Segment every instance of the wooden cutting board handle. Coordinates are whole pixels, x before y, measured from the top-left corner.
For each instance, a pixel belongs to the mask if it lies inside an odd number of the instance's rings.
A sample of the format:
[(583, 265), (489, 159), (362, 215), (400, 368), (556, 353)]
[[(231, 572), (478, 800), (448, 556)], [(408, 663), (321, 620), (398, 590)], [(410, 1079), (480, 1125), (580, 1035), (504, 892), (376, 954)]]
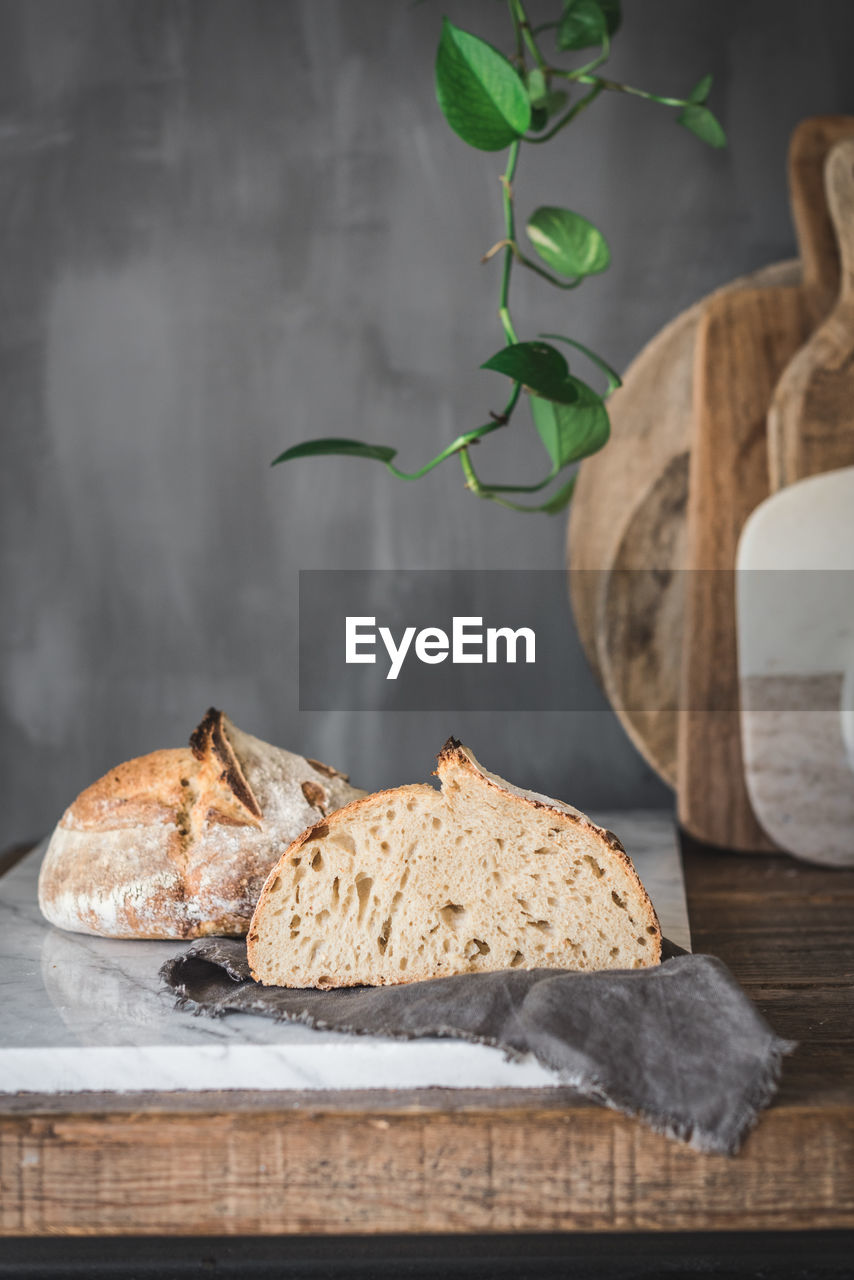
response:
[(744, 290), (722, 295), (709, 303), (697, 336), (694, 378), (694, 420), (689, 480), (681, 694), (677, 731), (677, 779), (679, 820), (687, 833), (709, 844), (742, 851), (765, 851), (775, 848), (757, 822), (747, 795), (741, 746), (734, 573), (737, 542), (747, 517), (768, 494), (765, 416), (770, 396), (783, 368), (804, 340), (809, 323), (803, 289)]
[(846, 320), (850, 320), (850, 312), (854, 306), (854, 137), (840, 142), (834, 147), (827, 160), (825, 176), (827, 203), (835, 230), (838, 244), (840, 264), (839, 295), (835, 310), (844, 309)]
[(769, 476), (772, 492), (808, 476), (854, 464), (854, 137), (837, 142), (829, 155), (825, 170), (826, 200), (838, 244), (840, 267), (838, 298), (832, 312), (783, 371), (769, 408), (768, 421)]
[(835, 219), (830, 210), (825, 187), (825, 167), (830, 152), (839, 141), (854, 138), (854, 117), (841, 115), (810, 117), (800, 122), (791, 135), (788, 157), (788, 173), (790, 201), (803, 271), (803, 286), (812, 323), (817, 326), (830, 312), (836, 302), (839, 286), (840, 256)]

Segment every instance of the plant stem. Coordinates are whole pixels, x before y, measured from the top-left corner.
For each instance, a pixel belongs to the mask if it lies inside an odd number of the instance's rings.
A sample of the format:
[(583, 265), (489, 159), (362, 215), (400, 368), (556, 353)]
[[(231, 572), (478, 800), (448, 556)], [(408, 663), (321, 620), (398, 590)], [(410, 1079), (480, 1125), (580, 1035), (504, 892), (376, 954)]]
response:
[(499, 315), (506, 339), (509, 344), (515, 344), (518, 340), (509, 311), (509, 292), (514, 253), (512, 245), (515, 240), (515, 221), (512, 186), (519, 154), (520, 140), (516, 139), (511, 145), (506, 168), (501, 178), (503, 207), (506, 238), (509, 243), (505, 249), (499, 303)]
[(685, 107), (691, 104), (687, 100), (657, 95), (634, 87), (600, 77), (580, 73), (576, 78), (577, 83), (589, 84), (597, 87), (599, 91), (606, 90), (639, 97), (645, 100), (652, 101), (662, 105), (674, 107)]
[(564, 290), (570, 290), (579, 286), (583, 281), (584, 277), (579, 277), (566, 281), (562, 281), (524, 255), (516, 244), (515, 249), (516, 256), (520, 264), (535, 273), (555, 287)]
[(537, 65), (544, 74), (548, 72), (548, 64), (539, 49), (522, 0), (510, 0), (511, 11), (514, 15), (514, 25), (521, 30), (524, 40)]
[(460, 436), (439, 454), (417, 471), (410, 473), (401, 471), (390, 461), (385, 463), (388, 470), (398, 478), (408, 480), (419, 479), (455, 453), (467, 450), (469, 446), (476, 443), (483, 437), (502, 427), (506, 426), (518, 402), (522, 388), (519, 382), (513, 384), (513, 390), (501, 413), (493, 415), (491, 421)]
[(595, 78), (579, 81), (583, 83), (593, 83), (593, 88), (572, 107), (545, 133), (538, 136), (528, 136), (525, 140), (531, 143), (541, 144), (548, 141), (569, 124), (591, 104), (608, 85), (604, 82), (600, 82)]
[[(517, 382), (501, 414), (495, 415), (490, 422), (460, 436), (433, 459), (415, 472), (409, 473), (402, 471), (389, 461), (385, 465), (392, 474), (401, 479), (412, 480), (419, 479), (455, 453), (459, 453), (467, 483), (480, 496), (486, 496), (475, 476), (468, 453), (469, 446), (481, 438), (506, 425), (518, 401), (521, 391), (521, 384)], [(510, 147), (505, 172), (500, 176), (506, 237), (499, 303), (499, 316), (507, 343), (516, 343), (518, 339), (509, 311), (509, 293), (515, 246), (515, 221), (512, 186), (517, 164), (521, 140), (517, 139)]]
[(582, 283), (584, 277), (579, 277), (566, 281), (562, 281), (530, 259), (521, 250), (517, 242), (504, 239), (497, 243), (481, 257), (481, 263), (486, 263), (500, 251), (507, 248), (511, 249), (516, 259), (519, 263), (542, 277), (554, 286), (561, 289), (574, 289)]
[(508, 0), (508, 5), (514, 30), (515, 42), (515, 57), (520, 66), (524, 70), (525, 64), (522, 29), (518, 14), (515, 5), (514, 0)]
[(484, 496), (482, 492), (481, 487), (474, 471), (467, 448), (464, 448), (460, 453), (460, 459), (463, 472), (466, 479), (466, 487), (478, 496)]
[(532, 512), (540, 509), (527, 506), (499, 496), (499, 492), (535, 492), (540, 490), (553, 479), (556, 473), (551, 474), (543, 483), (533, 486), (501, 486), (487, 487), (483, 485), (477, 476), (467, 449), (463, 449), (460, 455), (463, 472), (466, 478), (466, 486), (475, 496), (492, 501), (510, 510), (522, 512)]
[(555, 479), (559, 473), (557, 469), (553, 469), (541, 482), (530, 485), (484, 485), (483, 488), (491, 493), (498, 492), (511, 493), (534, 493), (539, 492)]
[(495, 493), (484, 488), (481, 484), (475, 472), (467, 449), (463, 449), (460, 454), (462, 468), (466, 481), (466, 486), (472, 493), (481, 498), (493, 501), (503, 506), (513, 509), (519, 509), (513, 503), (499, 497)]
[(603, 42), (601, 52), (597, 57), (590, 62), (570, 72), (558, 72), (570, 81), (582, 81), (583, 76), (592, 72), (607, 61), (610, 55), (610, 36), (606, 33)]

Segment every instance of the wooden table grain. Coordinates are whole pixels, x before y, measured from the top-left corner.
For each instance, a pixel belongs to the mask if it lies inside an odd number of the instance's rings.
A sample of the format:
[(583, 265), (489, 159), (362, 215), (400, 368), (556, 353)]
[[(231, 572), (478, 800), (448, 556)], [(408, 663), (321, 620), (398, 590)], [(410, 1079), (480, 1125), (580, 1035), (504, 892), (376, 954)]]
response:
[(582, 1232), (806, 1230), (854, 1227), (854, 872), (811, 868), (782, 856), (746, 857), (687, 847), (684, 864), (695, 950), (715, 953), (726, 961), (779, 1034), (801, 1042), (786, 1064), (780, 1093), (735, 1158), (705, 1155), (653, 1133), (640, 1123), (587, 1103), (569, 1090), (316, 1093), (224, 1093), (42, 1096), (21, 1094), (0, 1099), (0, 1233), (7, 1235), (313, 1235), (403, 1233)]

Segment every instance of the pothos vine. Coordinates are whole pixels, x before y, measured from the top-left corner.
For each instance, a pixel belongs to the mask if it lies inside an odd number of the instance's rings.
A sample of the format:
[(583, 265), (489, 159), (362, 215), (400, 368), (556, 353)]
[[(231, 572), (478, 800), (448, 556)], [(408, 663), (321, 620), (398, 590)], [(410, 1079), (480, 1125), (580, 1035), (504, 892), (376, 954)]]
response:
[[(621, 381), (605, 361), (575, 339), (553, 333), (520, 341), (510, 311), (510, 290), (514, 264), (532, 272), (560, 290), (571, 290), (610, 265), (610, 249), (600, 230), (578, 212), (554, 206), (540, 206), (526, 222), (527, 237), (539, 262), (527, 253), (517, 234), (514, 184), (522, 144), (539, 146), (555, 138), (607, 91), (637, 97), (678, 110), (677, 122), (712, 147), (726, 146), (726, 134), (707, 105), (713, 77), (705, 75), (685, 98), (660, 96), (598, 74), (610, 55), (612, 39), (622, 22), (621, 0), (564, 0), (559, 17), (533, 26), (524, 0), (506, 0), (514, 49), (509, 58), (479, 37), (444, 20), (436, 58), (435, 82), (438, 105), (450, 126), (467, 145), (486, 151), (508, 150), (506, 166), (500, 177), (504, 236), (483, 255), (483, 262), (501, 258), (498, 315), (506, 345), (480, 367), (505, 375), (512, 385), (503, 408), (481, 425), (462, 434), (417, 471), (404, 472), (395, 465), (396, 448), (341, 438), (318, 439), (293, 446), (276, 457), (273, 465), (305, 456), (334, 454), (380, 460), (396, 478), (415, 481), (455, 454), (459, 458), (469, 492), (515, 511), (557, 513), (569, 504), (575, 481), (575, 470), (539, 506), (515, 501), (510, 495), (538, 494), (560, 478), (565, 471), (606, 444), (611, 430), (605, 400)], [(472, 448), (490, 434), (509, 425), (525, 390), (534, 425), (552, 464), (539, 484), (488, 484), (479, 479), (472, 460)], [(556, 343), (580, 353), (604, 376), (605, 389), (600, 393), (571, 371), (567, 359)], [(558, 65), (557, 56), (597, 48), (596, 56), (578, 67)], [(554, 42), (555, 57), (543, 51), (546, 36)]]

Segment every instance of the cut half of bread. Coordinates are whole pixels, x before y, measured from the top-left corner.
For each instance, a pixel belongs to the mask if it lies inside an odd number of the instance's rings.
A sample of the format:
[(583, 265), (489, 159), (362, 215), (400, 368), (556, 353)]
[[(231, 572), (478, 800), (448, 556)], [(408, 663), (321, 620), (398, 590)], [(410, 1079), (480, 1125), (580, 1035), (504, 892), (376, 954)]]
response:
[(618, 838), (569, 805), (515, 787), (482, 768), (469, 750), (450, 738), (437, 759), (441, 790), (419, 783), (373, 794), (352, 803), (305, 831), (282, 856), (263, 888), (248, 932), (248, 957), (254, 978), (264, 984), (291, 987), (328, 987), (393, 984), (470, 972), (547, 967), (583, 970), (642, 967), (660, 962), (661, 934), (654, 908)]

